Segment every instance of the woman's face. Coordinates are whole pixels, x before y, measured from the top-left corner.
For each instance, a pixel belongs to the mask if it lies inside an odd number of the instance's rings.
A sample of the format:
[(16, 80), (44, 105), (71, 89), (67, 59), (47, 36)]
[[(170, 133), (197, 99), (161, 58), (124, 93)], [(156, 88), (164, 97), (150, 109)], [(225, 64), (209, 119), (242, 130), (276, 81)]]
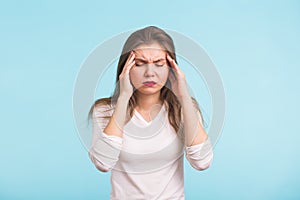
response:
[(165, 84), (168, 78), (169, 73), (169, 69), (166, 58), (166, 53), (158, 43), (154, 43), (152, 44), (142, 45), (137, 47), (134, 51), (135, 55), (135, 64), (132, 68), (130, 72), (130, 78), (131, 82), (137, 91), (143, 94), (154, 94), (160, 91)]

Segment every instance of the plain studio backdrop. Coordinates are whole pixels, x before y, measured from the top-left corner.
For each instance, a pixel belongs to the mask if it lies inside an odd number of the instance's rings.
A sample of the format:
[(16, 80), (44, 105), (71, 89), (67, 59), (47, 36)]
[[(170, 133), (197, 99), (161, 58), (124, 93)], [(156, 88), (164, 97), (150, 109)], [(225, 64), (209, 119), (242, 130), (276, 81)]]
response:
[[(299, 55), (300, 51), (300, 5), (299, 1), (233, 1), (229, 3), (213, 1), (151, 1), (32, 1), (9, 1), (0, 3), (0, 39), (0, 89), (1, 99), (0, 110), (1, 124), (0, 157), (1, 161), (0, 174), (0, 199), (109, 199), (110, 185), (109, 179), (110, 173), (101, 173), (95, 168), (78, 136), (73, 118), (72, 101), (74, 82), (83, 62), (95, 47), (113, 36), (125, 31), (142, 28), (149, 25), (177, 31), (189, 37), (203, 47), (215, 64), (223, 81), (226, 97), (226, 118), (222, 134), (214, 150), (214, 161), (210, 168), (205, 171), (196, 171), (185, 162), (185, 199), (300, 199), (299, 119), (300, 85), (299, 81), (300, 65)], [(191, 71), (185, 70), (186, 75), (191, 77)]]

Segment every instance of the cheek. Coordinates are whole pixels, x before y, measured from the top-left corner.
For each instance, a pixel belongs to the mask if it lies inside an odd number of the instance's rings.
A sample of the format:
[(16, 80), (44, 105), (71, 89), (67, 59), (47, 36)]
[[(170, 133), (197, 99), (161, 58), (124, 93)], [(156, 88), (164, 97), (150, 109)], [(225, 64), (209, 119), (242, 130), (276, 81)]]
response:
[(130, 79), (133, 84), (135, 84), (139, 82), (140, 73), (136, 70), (134, 70), (132, 69), (129, 73)]
[(158, 74), (160, 75), (160, 79), (164, 81), (166, 81), (168, 79), (169, 73), (169, 68), (164, 68), (160, 70)]

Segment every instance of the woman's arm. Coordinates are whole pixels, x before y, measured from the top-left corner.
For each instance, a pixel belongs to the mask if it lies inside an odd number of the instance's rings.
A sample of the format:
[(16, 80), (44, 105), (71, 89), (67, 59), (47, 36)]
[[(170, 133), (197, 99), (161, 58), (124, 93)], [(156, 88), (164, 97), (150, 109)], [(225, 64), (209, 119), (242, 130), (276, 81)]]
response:
[(121, 138), (123, 137), (123, 128), (125, 124), (127, 109), (127, 107), (129, 100), (130, 97), (123, 95), (125, 96), (119, 96), (115, 109), (111, 118), (108, 124), (104, 130), (103, 132), (104, 132), (108, 135), (113, 136), (117, 136)]
[(204, 170), (208, 168), (211, 164), (213, 159), (213, 152), (209, 137), (203, 127), (201, 114), (197, 107), (193, 101), (189, 96), (185, 98), (181, 98), (180, 100), (182, 107), (182, 114), (183, 118), (185, 142), (186, 148), (185, 146), (186, 157), (192, 167), (198, 170)]
[[(121, 74), (119, 75), (120, 93), (115, 107), (113, 113), (110, 118), (108, 123), (104, 125), (102, 116), (104, 112), (100, 110), (95, 110), (95, 118), (92, 119), (97, 123), (93, 124), (93, 136), (92, 145), (89, 151), (89, 155), (91, 159), (97, 168), (101, 171), (106, 172), (113, 168), (118, 161), (120, 152), (122, 147), (123, 137), (123, 128), (126, 122), (127, 108), (130, 98), (133, 92), (133, 88), (130, 82), (129, 73), (130, 69), (134, 66), (135, 62), (134, 59), (135, 55), (132, 51), (125, 64)], [(97, 120), (100, 119), (100, 121)]]
[(211, 162), (213, 157), (213, 153), (209, 138), (202, 125), (202, 118), (199, 110), (194, 105), (194, 103), (188, 92), (185, 75), (181, 70), (177, 64), (168, 54), (167, 58), (174, 73), (169, 73), (169, 77), (172, 85), (172, 90), (179, 100), (182, 107), (182, 115), (184, 138), (186, 149), (186, 156), (191, 165), (196, 169), (201, 170), (208, 168)]
[(185, 145), (188, 146), (192, 146), (197, 145), (202, 143), (209, 138), (205, 130), (202, 125), (202, 118), (199, 111), (196, 107), (191, 97), (187, 96), (188, 97), (180, 97), (179, 100), (181, 104), (182, 108), (182, 114), (184, 127), (185, 141)]
[(110, 121), (104, 131), (106, 133), (109, 135), (114, 135), (122, 138), (123, 134), (123, 128), (125, 124), (126, 117), (129, 100), (133, 93), (133, 87), (130, 82), (129, 73), (131, 69), (135, 64), (135, 53), (131, 52), (125, 64), (121, 74), (119, 76), (120, 92), (115, 109)]
[(93, 111), (93, 136), (91, 148), (89, 150), (89, 156), (92, 161), (98, 170), (103, 172), (107, 172), (113, 168), (118, 161), (120, 152), (122, 147), (123, 128), (125, 123), (125, 119), (127, 111), (127, 106), (129, 99), (120, 95), (112, 115), (107, 124), (107, 119), (104, 119), (105, 115), (105, 109), (109, 109), (105, 106), (95, 107)]
[[(122, 110), (122, 106), (118, 106), (118, 102), (116, 108), (111, 114), (106, 111), (110, 109), (108, 105), (95, 106), (93, 110), (93, 127), (92, 132), (93, 134), (92, 139), (92, 143), (88, 153), (90, 158), (94, 164), (97, 169), (103, 172), (106, 172), (110, 170), (114, 167), (118, 160), (121, 148), (122, 148), (122, 137), (119, 137), (119, 132), (117, 131), (116, 134), (114, 132), (110, 132), (106, 133), (105, 130), (110, 124), (117, 124), (111, 116), (118, 116), (118, 110)], [(110, 130), (119, 130), (118, 128), (111, 126)], [(104, 118), (109, 117), (111, 118)]]

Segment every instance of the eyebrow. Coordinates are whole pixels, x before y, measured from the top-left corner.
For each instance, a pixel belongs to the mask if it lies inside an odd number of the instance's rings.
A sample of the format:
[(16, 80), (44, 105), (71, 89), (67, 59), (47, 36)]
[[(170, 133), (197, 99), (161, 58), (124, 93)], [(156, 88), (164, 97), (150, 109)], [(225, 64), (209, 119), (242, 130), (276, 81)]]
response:
[[(143, 62), (145, 63), (148, 63), (148, 61), (144, 59), (140, 58), (137, 58), (134, 60)], [(167, 60), (164, 58), (160, 58), (158, 59), (152, 62), (154, 62), (154, 63), (162, 61), (163, 61)]]

